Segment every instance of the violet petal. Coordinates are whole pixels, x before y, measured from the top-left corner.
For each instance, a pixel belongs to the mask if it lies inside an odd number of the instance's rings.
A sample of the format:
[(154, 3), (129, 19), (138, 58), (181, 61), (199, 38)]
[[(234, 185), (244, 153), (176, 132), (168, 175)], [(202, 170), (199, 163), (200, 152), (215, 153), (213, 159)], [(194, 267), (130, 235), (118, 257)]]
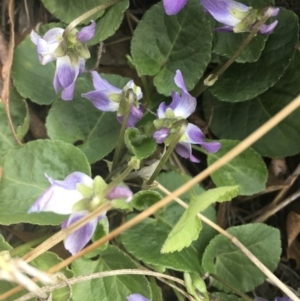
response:
[[(95, 218), (88, 223), (77, 230), (71, 234), (65, 239), (64, 244), (65, 248), (73, 255), (77, 253), (90, 241), (97, 226), (98, 220), (98, 218)], [(80, 219), (87, 214), (88, 214), (88, 211), (79, 211), (81, 212), (76, 212), (71, 214), (67, 220), (62, 224), (62, 229), (66, 228), (67, 227)]]
[(144, 108), (141, 104), (138, 109), (135, 105), (133, 105), (130, 112), (127, 124), (127, 127), (134, 127), (137, 122), (143, 117)]
[(117, 186), (110, 190), (110, 191), (106, 196), (106, 197), (108, 200), (121, 199), (125, 199), (125, 202), (129, 202), (132, 200), (133, 194), (131, 190), (129, 188), (121, 186)]
[(64, 29), (60, 28), (53, 28), (49, 30), (44, 34), (43, 39), (49, 44), (57, 44), (57, 45), (61, 42)]
[(62, 92), (61, 96), (62, 100), (68, 101), (72, 100), (74, 96), (75, 82), (75, 80), (71, 85), (65, 88)]
[[(138, 100), (142, 99), (143, 95), (143, 94), (140, 88), (136, 86), (135, 85), (133, 80), (131, 80), (126, 84), (125, 88), (126, 87), (133, 90), (135, 93), (137, 100)], [(138, 89), (135, 89), (135, 87), (138, 88), (139, 91), (138, 94), (136, 90)]]
[(61, 85), (65, 88), (69, 87), (76, 79), (78, 75), (79, 71), (79, 66), (73, 66), (71, 63), (69, 56), (64, 56), (62, 57), (58, 57), (57, 59), (56, 70), (57, 76)]
[(180, 70), (177, 70), (174, 79), (176, 85), (187, 94), (189, 94), (186, 87), (183, 77), (183, 76)]
[(202, 142), (201, 145), (207, 152), (211, 153), (215, 153), (220, 149), (221, 145), (221, 143), (216, 141), (211, 141), (213, 142)]
[[(132, 106), (130, 114), (128, 119), (127, 126), (128, 127), (134, 127), (136, 124), (143, 116), (144, 107), (140, 104), (139, 108), (138, 108), (134, 105)], [(122, 124), (124, 119), (124, 116), (117, 116), (117, 120)]]
[(38, 41), (40, 38), (40, 37), (33, 29), (30, 34), (30, 38), (32, 42), (36, 45), (37, 45)]
[(58, 75), (58, 74), (56, 71), (54, 77), (53, 81), (53, 85), (56, 93), (58, 93), (62, 88), (63, 90), (63, 87), (59, 80)]
[(294, 301), (292, 299), (287, 296), (283, 296), (285, 297), (277, 297), (276, 296), (275, 301)]
[(150, 301), (150, 300), (143, 296), (139, 294), (132, 294), (126, 297), (127, 299), (127, 301)]
[(182, 157), (185, 158), (189, 159), (193, 162), (198, 163), (200, 162), (200, 160), (194, 156), (192, 154), (191, 144), (183, 142), (179, 142), (176, 146), (175, 149), (176, 153)]
[(162, 128), (162, 129), (155, 131), (155, 132), (153, 136), (154, 140), (155, 138), (156, 143), (160, 144), (164, 142), (168, 137), (170, 133), (170, 129), (166, 128)]
[(77, 184), (80, 183), (90, 187), (94, 186), (93, 185), (93, 179), (87, 175), (81, 172), (74, 172), (69, 175), (62, 181), (58, 180), (54, 180), (49, 176), (46, 173), (45, 176), (47, 179), (51, 184), (55, 184), (69, 190), (73, 190), (76, 189)]
[(28, 213), (39, 212), (53, 212), (59, 214), (68, 214), (72, 213), (72, 209), (74, 204), (82, 199), (84, 197), (76, 190), (69, 190), (62, 187), (54, 184), (49, 187), (35, 202), (28, 211)]
[(176, 14), (186, 5), (187, 1), (188, 0), (163, 0), (163, 4), (165, 11), (167, 15), (174, 15)]
[(233, 32), (233, 28), (235, 27), (229, 26), (225, 26), (221, 27), (215, 28), (213, 30), (216, 32)]
[(99, 91), (95, 90), (97, 91), (92, 91), (81, 95), (81, 96), (90, 100), (96, 108), (102, 111), (117, 111), (119, 107), (119, 104), (110, 100), (109, 99), (106, 93)]
[(157, 111), (157, 115), (159, 119), (165, 118), (165, 112), (167, 108), (166, 104), (164, 103), (166, 102), (162, 102), (159, 106)]
[(201, 130), (196, 126), (194, 124), (188, 123), (186, 131), (186, 135), (188, 136), (188, 143), (199, 144), (203, 143), (205, 139), (205, 137)]
[(77, 36), (77, 38), (80, 42), (85, 43), (93, 38), (95, 34), (96, 28), (96, 22), (92, 20), (90, 25), (88, 26), (83, 27), (78, 33)]
[(270, 16), (270, 17), (274, 17), (278, 15), (280, 11), (280, 8), (276, 7), (274, 7), (272, 8), (272, 12)]
[(196, 98), (195, 98), (189, 94), (182, 91), (182, 95), (180, 97), (177, 92), (173, 92), (172, 95), (172, 101), (169, 107), (173, 110), (176, 117), (180, 117), (185, 118), (189, 117), (195, 110), (196, 108)]
[(275, 20), (275, 21), (268, 25), (264, 24), (261, 26), (259, 32), (262, 34), (271, 34), (274, 30), (278, 23), (278, 20)]
[(247, 12), (249, 9), (249, 7), (241, 3), (231, 0), (200, 0), (200, 1), (202, 5), (213, 17), (215, 19), (219, 22), (229, 26), (233, 27), (238, 24), (241, 20), (233, 16), (232, 11), (233, 10), (235, 10), (243, 12)]
[(81, 56), (79, 59), (79, 75), (80, 75), (84, 72), (85, 68), (85, 58), (84, 60)]
[(92, 71), (91, 74), (92, 74), (93, 84), (96, 91), (100, 91), (107, 94), (112, 93), (122, 93), (122, 90), (113, 86), (107, 81), (101, 77), (100, 76), (96, 71)]

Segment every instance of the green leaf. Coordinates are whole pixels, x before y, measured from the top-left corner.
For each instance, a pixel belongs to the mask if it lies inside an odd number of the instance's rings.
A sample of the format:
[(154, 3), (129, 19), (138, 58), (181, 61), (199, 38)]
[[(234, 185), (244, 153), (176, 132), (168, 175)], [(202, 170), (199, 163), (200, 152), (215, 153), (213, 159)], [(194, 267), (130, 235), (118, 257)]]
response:
[[(237, 185), (239, 188), (239, 195), (251, 195), (263, 191), (265, 188), (268, 174), (266, 166), (262, 158), (256, 151), (251, 148), (248, 148), (241, 154), (219, 169), (211, 175), (211, 177), (216, 186), (220, 187), (225, 186), (232, 186)], [(215, 154), (209, 153), (207, 158), (207, 162), (209, 166), (211, 165), (237, 145), (239, 144), (239, 141), (225, 140), (220, 140), (221, 146), (220, 150)]]
[[(213, 104), (214, 108), (211, 129), (218, 137), (228, 139), (234, 139), (243, 140), (249, 135), (266, 122), (299, 95), (300, 91), (299, 79), (300, 75), (300, 53), (297, 51), (294, 58), (281, 79), (276, 84), (276, 85), (258, 97), (244, 103), (240, 103), (232, 104), (219, 101), (215, 99)], [(294, 155), (300, 151), (300, 117), (300, 109), (298, 108), (253, 145), (253, 148), (263, 156), (278, 158)], [(209, 97), (204, 97), (204, 108), (206, 119), (209, 119), (211, 105)]]
[[(27, 104), (25, 100), (21, 98), (21, 97), (13, 87), (10, 91), (10, 113), (14, 128), (19, 139), (22, 140), (28, 130), (29, 126), (29, 117)], [(4, 156), (7, 152), (9, 150), (19, 145), (13, 135), (10, 128), (4, 104), (0, 101), (0, 158)]]
[[(211, 238), (215, 235), (215, 231), (208, 226), (204, 225), (198, 240), (192, 243), (190, 247), (178, 252), (163, 254), (160, 251), (163, 244), (172, 228), (178, 221), (181, 216), (184, 212), (184, 209), (176, 203), (172, 203), (156, 213), (155, 218), (147, 218), (132, 228), (124, 232), (121, 236), (122, 241), (126, 249), (137, 258), (151, 265), (161, 266), (180, 271), (191, 272), (195, 272), (199, 273), (201, 270), (200, 259), (204, 250)], [(189, 178), (180, 175), (174, 172), (168, 172), (160, 175), (157, 179), (157, 181), (171, 191), (184, 184)], [(199, 186), (194, 187), (196, 188), (190, 190), (190, 193), (186, 193), (180, 197), (187, 203), (191, 198), (190, 194), (194, 195), (199, 194), (204, 190)], [(205, 216), (212, 220), (215, 220), (215, 212), (214, 208), (210, 207), (204, 212)]]
[[(72, 300), (77, 301), (87, 300), (90, 301), (98, 301), (125, 300), (128, 295), (135, 293), (139, 293), (148, 298), (151, 299), (152, 296), (149, 284), (145, 276), (137, 275), (124, 275), (118, 276), (100, 277), (96, 279), (86, 281), (73, 285), (73, 293)], [(114, 246), (109, 245), (105, 251), (99, 251), (97, 260), (92, 260), (85, 258), (77, 259), (72, 265), (72, 269), (76, 276), (85, 275), (90, 275), (91, 273), (95, 273), (125, 269), (137, 269), (138, 267), (136, 263), (126, 254)]]
[(198, 218), (197, 214), (205, 210), (211, 205), (216, 202), (220, 202), (229, 201), (233, 198), (237, 196), (238, 192), (238, 186), (230, 186), (228, 187), (221, 187), (209, 190), (204, 192), (192, 199), (190, 204), (188, 208), (181, 217), (177, 223), (169, 234), (161, 250), (162, 253), (168, 253), (172, 252), (179, 251), (191, 245), (192, 241), (196, 240), (198, 237), (202, 228), (202, 224), (200, 219)]
[(148, 136), (140, 133), (140, 131), (136, 128), (127, 128), (125, 132), (125, 135), (124, 140), (127, 147), (135, 156), (137, 159), (141, 160), (147, 158), (151, 155), (153, 154), (156, 149), (157, 145), (155, 141), (152, 136)]
[[(220, 32), (215, 32), (214, 35), (213, 48), (213, 52), (226, 57), (231, 58), (243, 43), (249, 34), (249, 32), (245, 33), (240, 33), (236, 34)], [(236, 60), (236, 62), (241, 63), (249, 62), (247, 63), (256, 62), (259, 58), (263, 49), (264, 49), (266, 40), (268, 39), (269, 35), (257, 34), (248, 45)], [(259, 0), (261, 1), (253, 0), (244, 0), (240, 2), (255, 8), (262, 8), (270, 6), (271, 4), (275, 5), (274, 1), (266, 0)]]
[(216, 292), (209, 295), (213, 298), (214, 298), (219, 301), (243, 301), (245, 300), (237, 297), (238, 296), (226, 294), (221, 292)]
[[(119, 135), (120, 125), (117, 120), (115, 112), (103, 112), (95, 108), (93, 104), (89, 100), (81, 98), (81, 94), (89, 91), (94, 90), (91, 83), (90, 75), (86, 75), (77, 80), (74, 97), (73, 101), (66, 102), (58, 99), (53, 105), (46, 120), (46, 125), (49, 137), (55, 140), (62, 140), (71, 143), (76, 143), (77, 147), (86, 155), (91, 164), (103, 158), (115, 148)], [(129, 79), (114, 75), (104, 75), (100, 75), (114, 85), (123, 88)]]
[(276, 18), (278, 21), (278, 25), (272, 34), (270, 34), (260, 58), (257, 62), (249, 64), (250, 63), (242, 64), (234, 63), (229, 68), (210, 89), (210, 90), (214, 96), (221, 100), (231, 102), (241, 102), (255, 97), (274, 85), (284, 73), (295, 53), (296, 46), (298, 42), (298, 17), (292, 12), (281, 8), (279, 14)]
[[(206, 250), (202, 259), (203, 268), (209, 273), (213, 273), (219, 276), (242, 292), (246, 292), (252, 290), (266, 279), (266, 276), (229, 240), (220, 234), (212, 239)], [(227, 232), (234, 236), (268, 268), (272, 271), (275, 269), (279, 261), (281, 252), (281, 243), (280, 234), (278, 230), (263, 224), (248, 224), (227, 229)], [(213, 279), (213, 285), (219, 289), (229, 292), (228, 287)]]
[(142, 190), (134, 194), (133, 198), (131, 202), (134, 208), (141, 211), (146, 209), (154, 204), (159, 201), (162, 197), (158, 192), (150, 190)]
[[(96, 32), (94, 38), (87, 44), (93, 45), (108, 38), (109, 36), (113, 35), (120, 25), (122, 21), (124, 13), (129, 5), (129, 1), (125, 0), (110, 7), (105, 11), (103, 10), (93, 15), (89, 18), (85, 19), (83, 23), (86, 24), (90, 23), (90, 20), (95, 20), (100, 18), (97, 22)], [(100, 5), (105, 4), (109, 1), (105, 0), (87, 0), (83, 1), (79, 0), (66, 0), (62, 1), (58, 0), (42, 0), (43, 3), (48, 10), (56, 17), (60, 20), (66, 23), (71, 23), (75, 19), (90, 10)]]
[[(14, 56), (12, 68), (12, 77), (16, 88), (23, 98), (27, 98), (41, 105), (49, 105), (56, 99), (60, 97), (56, 95), (53, 85), (53, 81), (55, 70), (55, 63), (48, 63), (47, 65), (43, 65), (39, 62), (36, 47), (31, 41), (29, 35), (14, 49)], [(42, 27), (42, 31), (55, 26), (55, 23)]]
[(175, 71), (179, 69), (182, 71), (186, 85), (189, 90), (193, 88), (203, 74), (210, 60), (211, 53), (212, 35), (209, 21), (206, 17), (198, 0), (189, 0), (184, 9), (174, 16), (166, 16), (162, 3), (153, 6), (146, 12), (136, 28), (132, 41), (131, 50), (134, 64), (139, 74), (144, 75), (154, 75), (154, 83), (159, 93), (166, 95), (170, 95), (172, 91), (180, 91), (174, 82)]
[(27, 212), (34, 202), (50, 185), (43, 174), (46, 173), (54, 179), (61, 180), (74, 171), (80, 171), (90, 176), (90, 167), (86, 158), (82, 152), (73, 145), (61, 141), (37, 140), (28, 143), (21, 147), (10, 150), (7, 155), (3, 158), (3, 173), (0, 185), (0, 223), (5, 225), (23, 222), (45, 225), (56, 225), (61, 223), (66, 217), (52, 213), (37, 213), (27, 214)]

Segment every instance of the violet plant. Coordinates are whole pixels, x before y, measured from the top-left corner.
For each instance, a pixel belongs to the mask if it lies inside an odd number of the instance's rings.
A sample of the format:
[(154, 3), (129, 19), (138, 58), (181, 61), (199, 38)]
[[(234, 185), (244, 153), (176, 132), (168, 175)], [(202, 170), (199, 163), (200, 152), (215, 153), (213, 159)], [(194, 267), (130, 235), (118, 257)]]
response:
[[(77, 277), (68, 282), (72, 288), (72, 300), (160, 301), (167, 300), (266, 300), (259, 288), (277, 267), (282, 251), (280, 232), (287, 231), (288, 245), (284, 253), (289, 261), (295, 259), (292, 251), (295, 246), (288, 229), (280, 229), (260, 212), (275, 212), (264, 207), (273, 198), (265, 196), (297, 171), (295, 164), (298, 159), (300, 134), (299, 109), (237, 157), (213, 173), (202, 183), (197, 183), (172, 203), (167, 203), (168, 194), (179, 189), (199, 173), (208, 174), (207, 170), (288, 104), (300, 93), (299, 77), (300, 55), (297, 49), (299, 38), (298, 18), (292, 11), (279, 7), (275, 0), (167, 0), (147, 2), (124, 0), (101, 1), (96, 8), (93, 0), (80, 1), (38, 0), (45, 17), (36, 16), (36, 26), (14, 49), (9, 105), (0, 105), (0, 160), (0, 224), (5, 226), (0, 235), (1, 249), (32, 263), (39, 269), (53, 271), (59, 266), (65, 278)], [(3, 275), (10, 275), (0, 262), (0, 300), (15, 300), (14, 291)], [(273, 275), (278, 292), (276, 301), (299, 300), (295, 293)], [(44, 288), (53, 301), (69, 300), (69, 288)], [(279, 160), (289, 166), (280, 174), (276, 174), (274, 167)], [(290, 214), (289, 208), (280, 210), (280, 219)], [(260, 262), (260, 270), (251, 262)], [(45, 19), (56, 22), (45, 24)], [(59, 248), (50, 249), (61, 242)]]

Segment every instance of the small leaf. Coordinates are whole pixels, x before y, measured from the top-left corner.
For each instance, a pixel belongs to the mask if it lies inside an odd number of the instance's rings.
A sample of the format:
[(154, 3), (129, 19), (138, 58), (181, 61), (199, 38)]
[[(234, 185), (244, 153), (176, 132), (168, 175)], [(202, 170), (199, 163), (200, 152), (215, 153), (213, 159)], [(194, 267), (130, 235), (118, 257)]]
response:
[(27, 214), (27, 212), (36, 200), (50, 185), (44, 175), (45, 172), (54, 179), (61, 180), (74, 171), (80, 171), (90, 176), (90, 166), (86, 158), (82, 152), (73, 145), (60, 141), (40, 140), (36, 140), (17, 148), (12, 149), (3, 159), (3, 173), (0, 185), (0, 223), (8, 225), (23, 222), (44, 225), (56, 225), (61, 223), (65, 218), (65, 216), (47, 212)]
[[(211, 240), (203, 255), (202, 262), (203, 267), (208, 273), (213, 273), (222, 278), (242, 292), (247, 292), (253, 289), (264, 281), (266, 277), (232, 242), (220, 234)], [(281, 252), (281, 243), (280, 234), (278, 230), (263, 224), (248, 224), (227, 229), (227, 232), (234, 236), (268, 268), (272, 271), (275, 269), (279, 261)], [(228, 287), (213, 279), (213, 285), (219, 289), (229, 292)]]
[(162, 197), (158, 192), (151, 190), (141, 190), (133, 196), (133, 198), (131, 202), (134, 208), (141, 211), (146, 209), (154, 204), (159, 201)]
[(144, 75), (154, 75), (154, 84), (160, 94), (170, 95), (172, 91), (179, 91), (174, 82), (175, 73), (177, 69), (181, 69), (188, 90), (192, 89), (198, 81), (204, 72), (210, 60), (211, 53), (212, 37), (211, 29), (209, 21), (205, 15), (202, 8), (199, 4), (199, 0), (189, 0), (185, 8), (176, 15), (171, 17), (166, 15), (162, 3), (152, 6), (145, 14), (135, 30), (131, 46), (131, 51), (134, 64), (139, 74)]
[[(225, 186), (231, 186), (238, 185), (239, 189), (239, 195), (251, 195), (263, 191), (265, 188), (268, 174), (265, 163), (259, 154), (251, 148), (249, 148), (212, 174), (211, 177), (216, 186), (220, 187)], [(238, 141), (228, 140), (219, 140), (222, 146), (216, 154), (209, 153), (207, 159), (208, 165), (211, 165), (233, 148), (240, 143)]]
[(177, 251), (181, 251), (182, 249), (191, 245), (192, 241), (197, 239), (202, 228), (202, 224), (200, 220), (197, 215), (198, 213), (203, 211), (215, 202), (220, 202), (229, 201), (233, 198), (237, 196), (238, 192), (238, 186), (230, 186), (228, 187), (221, 187), (213, 189), (206, 191), (195, 197), (191, 202), (188, 208), (184, 213), (178, 222), (173, 228), (169, 234), (161, 250), (162, 253), (168, 253)]
[(127, 128), (125, 134), (124, 140), (127, 147), (136, 157), (137, 159), (141, 160), (147, 158), (151, 155), (153, 154), (156, 149), (157, 145), (153, 137), (141, 134), (139, 130), (136, 128)]
[[(126, 300), (127, 296), (134, 293), (138, 293), (150, 299), (152, 298), (149, 284), (145, 276), (139, 275), (132, 275), (112, 276), (114, 275), (107, 277), (100, 277), (96, 279), (86, 281), (73, 285), (73, 294), (72, 299), (75, 301), (89, 300), (87, 301), (99, 301)], [(77, 259), (72, 265), (72, 269), (76, 276), (86, 275), (90, 275), (91, 273), (95, 273), (125, 269), (137, 269), (138, 267), (136, 263), (126, 254), (116, 247), (109, 244), (105, 251), (98, 251), (98, 256), (97, 260), (92, 260), (85, 258)]]

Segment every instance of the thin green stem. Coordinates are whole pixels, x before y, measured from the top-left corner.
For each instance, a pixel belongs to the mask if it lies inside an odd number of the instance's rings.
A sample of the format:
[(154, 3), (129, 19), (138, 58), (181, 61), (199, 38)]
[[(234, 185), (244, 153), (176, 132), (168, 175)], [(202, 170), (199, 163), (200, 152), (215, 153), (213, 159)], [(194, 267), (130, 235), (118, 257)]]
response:
[(220, 277), (218, 275), (214, 274), (210, 274), (211, 278), (212, 277), (223, 284), (224, 285), (231, 289), (233, 291), (238, 295), (244, 299), (246, 301), (254, 301), (253, 299), (240, 291)]
[(174, 137), (173, 141), (172, 141), (164, 155), (162, 157), (158, 165), (153, 173), (149, 179), (146, 183), (146, 186), (151, 185), (158, 175), (163, 167), (166, 163), (176, 146), (185, 132), (187, 127), (187, 123), (186, 120), (181, 120), (182, 124), (181, 124), (180, 128)]
[(106, 188), (102, 191), (101, 195), (104, 196), (106, 196), (107, 193), (110, 192), (111, 189), (115, 187), (123, 181), (133, 169), (135, 169), (134, 163), (130, 161), (126, 169), (119, 175), (115, 178), (114, 177), (113, 181), (108, 184)]
[(133, 91), (132, 90), (128, 90), (128, 94), (121, 101), (121, 102), (125, 102), (126, 109), (125, 110), (124, 117), (120, 131), (120, 132), (117, 145), (115, 151), (113, 159), (112, 171), (114, 171), (114, 170), (118, 164), (121, 152), (123, 148), (124, 144), (124, 140), (125, 132), (127, 128), (127, 124), (129, 119), (130, 112), (135, 99), (135, 95)]
[(265, 13), (264, 17), (253, 27), (253, 29), (233, 56), (223, 65), (221, 67), (219, 66), (213, 71), (205, 79), (200, 81), (196, 86), (192, 92), (192, 94), (196, 97), (197, 97), (203, 93), (207, 88), (211, 86), (216, 82), (220, 75), (224, 73), (235, 61), (243, 51), (244, 51), (251, 41), (256, 35), (260, 29), (262, 25), (266, 22), (271, 15), (272, 11), (270, 7)]
[(77, 18), (70, 23), (65, 30), (63, 34), (63, 36), (67, 36), (70, 32), (73, 29), (87, 19), (97, 13), (108, 8), (113, 5), (120, 2), (125, 1), (123, 0), (110, 0), (105, 3), (98, 6), (88, 11)]

